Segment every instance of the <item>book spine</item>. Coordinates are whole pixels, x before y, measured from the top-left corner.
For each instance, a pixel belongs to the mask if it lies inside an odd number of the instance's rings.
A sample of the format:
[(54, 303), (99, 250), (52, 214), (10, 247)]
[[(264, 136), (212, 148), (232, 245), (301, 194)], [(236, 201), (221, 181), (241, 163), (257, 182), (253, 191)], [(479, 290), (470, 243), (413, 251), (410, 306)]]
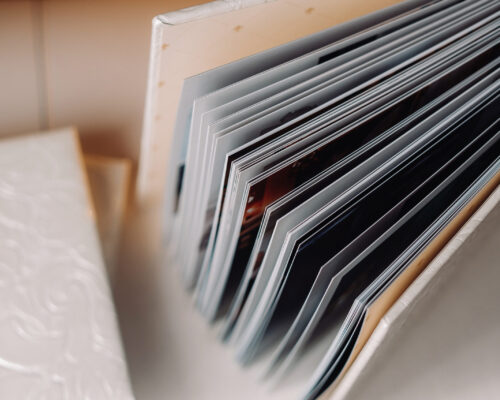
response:
[(144, 110), (140, 151), (140, 155), (141, 165), (138, 170), (137, 185), (137, 194), (138, 200), (143, 201), (144, 193), (146, 193), (146, 185), (148, 181), (148, 176), (151, 172), (149, 167), (151, 163), (153, 142), (153, 126), (154, 116), (158, 109), (157, 88), (156, 84), (160, 73), (161, 63), (160, 50), (162, 42), (162, 24), (157, 15), (152, 22), (152, 31), (148, 77)]

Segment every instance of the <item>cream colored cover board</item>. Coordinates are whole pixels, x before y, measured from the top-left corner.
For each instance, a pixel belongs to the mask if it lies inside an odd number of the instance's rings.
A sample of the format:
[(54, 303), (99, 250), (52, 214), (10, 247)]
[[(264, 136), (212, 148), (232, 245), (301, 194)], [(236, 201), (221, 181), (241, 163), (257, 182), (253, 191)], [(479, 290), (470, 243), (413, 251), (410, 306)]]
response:
[(132, 399), (122, 347), (115, 314), (100, 248), (76, 131), (70, 128), (51, 132), (8, 139), (0, 141), (0, 399)]
[(113, 283), (113, 279), (116, 271), (119, 257), (118, 253), (122, 228), (126, 212), (131, 174), (131, 163), (128, 159), (124, 159), (92, 155), (85, 155), (84, 159), (89, 181), (94, 206), (96, 212), (98, 233), (100, 238), (103, 255), (110, 282)]
[(498, 246), (500, 242), (500, 187), (498, 187), (394, 304), (382, 319), (335, 391), (330, 400), (365, 399), (379, 398), (388, 399), (445, 399), (496, 398), (500, 390), (499, 376), (500, 372), (500, 293), (497, 286), (500, 281), (500, 250)]
[(355, 0), (277, 0), (269, 2), (262, 0), (250, 0), (246, 1), (217, 1), (197, 7), (192, 7), (184, 11), (157, 17), (153, 20), (153, 27), (150, 64), (137, 185), (137, 193), (140, 200), (161, 198), (166, 178), (166, 170), (174, 125), (183, 82), (187, 78), (228, 63), (314, 33), (397, 3), (397, 0), (375, 0), (371, 1)]

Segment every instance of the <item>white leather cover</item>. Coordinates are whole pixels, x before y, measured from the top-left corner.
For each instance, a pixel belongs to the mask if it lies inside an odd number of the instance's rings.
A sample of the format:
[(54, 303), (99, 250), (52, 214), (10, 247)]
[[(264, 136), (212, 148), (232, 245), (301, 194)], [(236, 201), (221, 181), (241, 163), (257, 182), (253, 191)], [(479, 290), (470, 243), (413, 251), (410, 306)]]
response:
[(0, 141), (0, 399), (133, 399), (131, 392), (114, 310), (98, 241), (76, 134), (71, 128), (46, 134), (33, 135)]

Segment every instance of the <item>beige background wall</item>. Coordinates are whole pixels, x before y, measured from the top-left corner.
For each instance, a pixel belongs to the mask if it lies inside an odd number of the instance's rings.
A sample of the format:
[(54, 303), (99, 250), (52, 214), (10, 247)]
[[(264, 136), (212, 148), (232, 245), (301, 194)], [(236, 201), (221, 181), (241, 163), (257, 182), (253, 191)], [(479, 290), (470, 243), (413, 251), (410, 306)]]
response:
[(204, 0), (147, 0), (137, 1), (103, 0), (0, 0), (0, 136), (4, 136), (73, 124), (79, 129), (85, 151), (100, 154), (132, 158), (136, 162), (138, 157), (146, 83), (152, 18), (157, 14), (201, 3)]

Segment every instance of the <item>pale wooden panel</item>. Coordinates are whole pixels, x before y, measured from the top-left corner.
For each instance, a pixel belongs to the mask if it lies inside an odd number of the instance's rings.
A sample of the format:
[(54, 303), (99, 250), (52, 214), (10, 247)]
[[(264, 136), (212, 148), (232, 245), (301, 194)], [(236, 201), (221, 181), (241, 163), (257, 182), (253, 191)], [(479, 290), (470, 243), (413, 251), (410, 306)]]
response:
[(37, 69), (35, 44), (34, 40), (35, 20), (32, 1), (0, 1), (0, 8), (0, 131), (0, 136), (12, 135), (24, 132), (35, 131), (41, 128), (39, 121), (39, 96), (37, 82)]

